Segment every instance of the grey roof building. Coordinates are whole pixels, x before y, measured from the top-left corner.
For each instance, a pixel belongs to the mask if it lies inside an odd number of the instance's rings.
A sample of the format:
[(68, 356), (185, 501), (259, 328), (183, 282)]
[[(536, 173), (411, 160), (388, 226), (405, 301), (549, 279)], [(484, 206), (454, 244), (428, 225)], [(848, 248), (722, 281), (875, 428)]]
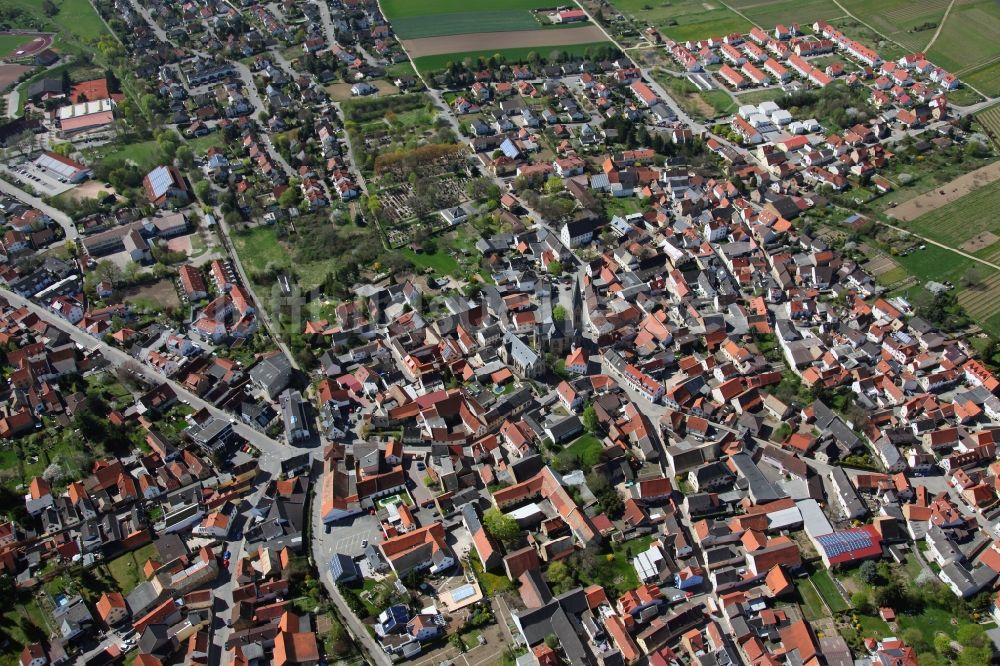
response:
[(249, 372), (252, 381), (259, 387), (266, 392), (269, 398), (273, 399), (289, 386), (292, 376), (292, 367), (290, 361), (282, 352), (278, 351), (260, 360)]

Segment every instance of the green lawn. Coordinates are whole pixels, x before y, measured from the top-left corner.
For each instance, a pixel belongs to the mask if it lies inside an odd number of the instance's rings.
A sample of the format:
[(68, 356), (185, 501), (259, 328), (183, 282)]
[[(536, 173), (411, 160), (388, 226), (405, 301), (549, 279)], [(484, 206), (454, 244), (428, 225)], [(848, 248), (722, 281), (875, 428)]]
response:
[(225, 143), (225, 138), (223, 132), (215, 131), (197, 138), (188, 139), (187, 142), (195, 155), (200, 155), (205, 153), (209, 148), (216, 147), (222, 147)]
[(642, 212), (646, 209), (646, 204), (640, 199), (636, 197), (610, 197), (603, 200), (605, 213), (609, 219), (615, 216), (619, 216), (624, 217), (631, 214)]
[(287, 268), (292, 264), (287, 249), (278, 239), (276, 230), (274, 226), (261, 226), (245, 231), (241, 231), (231, 235), (231, 239), (243, 263), (247, 265), (248, 270), (256, 269), (260, 270), (270, 263), (282, 268)]
[(108, 562), (107, 566), (118, 587), (123, 594), (128, 594), (141, 582), (145, 580), (142, 569), (148, 559), (156, 558), (156, 550), (154, 545), (150, 543), (136, 550), (122, 555), (115, 559)]
[(611, 46), (609, 42), (596, 42), (592, 43), (548, 47), (534, 47), (512, 48), (485, 51), (473, 51), (425, 56), (416, 58), (413, 62), (423, 75), (442, 70), (451, 62), (461, 62), (468, 58), (473, 59), (483, 56), (501, 55), (508, 63), (516, 63), (527, 62), (529, 54), (536, 53), (544, 57), (553, 50), (564, 52), (570, 56), (581, 57), (586, 57), (597, 48), (607, 48)]
[(893, 634), (888, 624), (878, 616), (857, 614), (857, 624), (860, 625), (860, 629), (856, 627), (842, 630), (842, 634), (849, 644), (860, 644), (862, 639), (870, 637), (881, 639)]
[(772, 89), (759, 90), (737, 95), (738, 105), (751, 104), (759, 104), (765, 101), (773, 101), (783, 97), (786, 93), (779, 88), (770, 88)]
[(909, 274), (906, 269), (901, 266), (898, 266), (885, 273), (877, 276), (876, 280), (879, 284), (887, 286), (895, 284), (907, 278)]
[(10, 638), (10, 642), (0, 651), (0, 666), (10, 666), (19, 665), (19, 655), (23, 647), (30, 643), (44, 640), (48, 635), (47, 626), (44, 613), (35, 599), (31, 599), (23, 603), (14, 604), (13, 600), (5, 599), (7, 607), (15, 606), (0, 615), (0, 633)]
[(798, 578), (795, 583), (799, 594), (802, 611), (806, 619), (812, 621), (818, 620), (830, 616), (820, 597), (809, 578)]
[(483, 591), (484, 596), (488, 597), (492, 597), (497, 594), (509, 591), (514, 588), (513, 582), (500, 572), (499, 574), (486, 571), (483, 567), (478, 555), (475, 551), (470, 551), (470, 563), (474, 573)]
[(576, 440), (563, 450), (575, 454), (580, 460), (581, 468), (585, 469), (589, 469), (599, 462), (603, 451), (603, 446), (601, 440), (591, 434), (585, 434)]
[(159, 144), (154, 140), (146, 141), (128, 144), (109, 144), (84, 152), (89, 162), (107, 158), (120, 159), (135, 163), (141, 170), (151, 169), (161, 164), (163, 158)]
[(629, 590), (637, 588), (640, 583), (631, 559), (641, 552), (647, 550), (651, 542), (651, 537), (647, 536), (612, 545), (612, 553), (596, 556), (606, 561), (606, 566), (602, 566), (598, 575), (592, 580), (580, 580), (583, 585), (596, 584), (602, 585), (608, 593), (609, 597), (617, 597)]
[(402, 76), (415, 75), (415, 70), (409, 60), (393, 64), (386, 68), (386, 74), (387, 78), (391, 79)]
[(916, 250), (908, 255), (895, 257), (896, 261), (922, 282), (932, 280), (940, 282), (951, 281), (957, 284), (962, 276), (972, 264), (972, 260), (968, 259), (949, 250), (933, 245), (927, 244), (924, 250)]
[(916, 628), (922, 632), (925, 636), (932, 637), (939, 632), (943, 632), (954, 638), (959, 628), (951, 623), (952, 616), (948, 611), (934, 607), (925, 607), (919, 615), (911, 615), (904, 613), (897, 613), (897, 621), (902, 629)]
[(453, 255), (447, 252), (439, 251), (433, 254), (417, 253), (410, 248), (400, 249), (400, 253), (417, 267), (421, 269), (430, 268), (442, 275), (448, 275), (455, 271), (460, 270), (460, 265)]
[(700, 93), (702, 98), (716, 110), (720, 114), (732, 114), (737, 108), (737, 103), (726, 91), (720, 90), (711, 90)]
[(823, 569), (819, 569), (809, 576), (809, 578), (831, 611), (835, 613), (850, 609), (849, 606), (837, 589), (827, 570)]

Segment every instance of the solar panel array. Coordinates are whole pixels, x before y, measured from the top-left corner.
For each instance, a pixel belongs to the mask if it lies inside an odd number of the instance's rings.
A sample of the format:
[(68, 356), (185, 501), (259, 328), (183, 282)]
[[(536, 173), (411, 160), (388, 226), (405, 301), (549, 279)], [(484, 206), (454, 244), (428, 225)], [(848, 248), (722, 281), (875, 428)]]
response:
[(873, 546), (873, 540), (871, 534), (865, 530), (853, 530), (836, 532), (818, 537), (817, 539), (823, 547), (828, 557), (835, 558), (843, 554), (861, 550)]
[(42, 169), (53, 172), (59, 176), (66, 178), (72, 178), (78, 172), (78, 168), (54, 158), (46, 153), (44, 153), (35, 160), (35, 164)]
[(154, 198), (158, 198), (166, 194), (173, 184), (173, 178), (169, 169), (165, 166), (160, 166), (149, 172), (148, 177)]

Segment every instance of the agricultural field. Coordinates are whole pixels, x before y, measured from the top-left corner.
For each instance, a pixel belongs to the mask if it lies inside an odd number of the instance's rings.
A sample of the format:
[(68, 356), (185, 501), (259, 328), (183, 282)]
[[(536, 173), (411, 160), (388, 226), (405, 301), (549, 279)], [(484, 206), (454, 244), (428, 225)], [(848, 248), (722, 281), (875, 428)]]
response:
[(997, 194), (1000, 189), (1000, 161), (959, 177), (949, 183), (938, 186), (934, 191), (913, 198), (885, 212), (900, 221), (900, 226), (944, 243), (959, 245), (982, 231), (995, 231), (997, 223), (988, 219), (993, 210), (978, 208), (984, 205), (997, 205), (1000, 201)]
[[(931, 39), (949, 4), (949, 0), (923, 0), (917, 3), (910, 0), (881, 0), (875, 3), (868, 0), (841, 0), (841, 4), (851, 13), (886, 37), (893, 40), (914, 51), (921, 51)], [(950, 23), (954, 15), (948, 19)]]
[(843, 16), (844, 12), (831, 0), (731, 0), (725, 4), (735, 11), (739, 12), (764, 29), (767, 30), (780, 23), (786, 25), (793, 23), (799, 23), (804, 28), (820, 19), (827, 20)]
[[(991, 139), (996, 147), (1000, 149), (1000, 104), (982, 110), (974, 116), (976, 120), (983, 130)], [(1000, 69), (997, 73), (1000, 74)]]
[(432, 2), (415, 2), (404, 0), (390, 0), (382, 3), (382, 8), (398, 37), (405, 40), (459, 34), (502, 31), (539, 30), (544, 27), (531, 10), (551, 6), (540, 0), (514, 0), (504, 3), (504, 9), (497, 9), (496, 4), (485, 0), (473, 0), (469, 2), (461, 2), (454, 0), (436, 0)]
[[(1000, 272), (993, 271), (975, 285), (960, 292), (958, 296), (958, 301), (972, 319), (978, 322), (985, 329), (995, 335), (1000, 328)], [(987, 273), (988, 269), (976, 270), (980, 274)]]
[(450, 62), (462, 62), (467, 59), (473, 60), (481, 56), (500, 56), (508, 63), (517, 63), (528, 62), (533, 53), (543, 58), (548, 57), (553, 50), (565, 53), (569, 56), (576, 57), (585, 57), (596, 49), (610, 47), (609, 42), (592, 42), (586, 43), (560, 46), (551, 48), (527, 47), (469, 50), (461, 52), (442, 53), (420, 57), (414, 57), (413, 61), (417, 69), (426, 76), (430, 73), (440, 71), (446, 68)]
[[(964, 76), (965, 72), (993, 63), (1000, 55), (1000, 5), (993, 0), (957, 0), (943, 26), (940, 34), (928, 53), (928, 57), (936, 64)], [(1000, 94), (1000, 83), (997, 79), (997, 70), (995, 66), (991, 75), (975, 77), (976, 81), (984, 85), (979, 91), (990, 96)], [(984, 88), (990, 81), (991, 76), (993, 88)]]
[(967, 69), (956, 72), (964, 82), (982, 92), (991, 95), (996, 95), (1000, 94), (1000, 60), (972, 70)]
[(568, 47), (587, 46), (604, 39), (604, 33), (596, 25), (581, 25), (556, 31), (521, 31), (466, 33), (443, 36), (406, 40), (405, 44), (408, 54), (418, 62), (424, 57), (445, 54), (451, 55), (453, 60), (456, 53), (468, 53), (473, 48), (478, 53), (492, 54), (508, 47), (530, 48), (546, 55), (554, 51), (561, 51)]
[(718, 0), (703, 2), (695, 0), (613, 0), (612, 4), (623, 13), (630, 16), (645, 25), (650, 24), (655, 25), (664, 36), (680, 41), (724, 35), (733, 32), (748, 32), (754, 25), (740, 16)]

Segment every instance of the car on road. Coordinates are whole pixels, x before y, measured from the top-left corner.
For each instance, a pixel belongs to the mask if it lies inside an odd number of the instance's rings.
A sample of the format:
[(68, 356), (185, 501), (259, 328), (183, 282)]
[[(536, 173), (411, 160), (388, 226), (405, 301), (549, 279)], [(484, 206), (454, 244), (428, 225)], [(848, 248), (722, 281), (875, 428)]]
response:
[(426, 467), (425, 463), (419, 461), (416, 463), (416, 467), (418, 471), (423, 471), (427, 468)]
[(362, 548), (366, 548), (367, 547), (369, 542), (368, 539), (363, 539), (361, 545)]

